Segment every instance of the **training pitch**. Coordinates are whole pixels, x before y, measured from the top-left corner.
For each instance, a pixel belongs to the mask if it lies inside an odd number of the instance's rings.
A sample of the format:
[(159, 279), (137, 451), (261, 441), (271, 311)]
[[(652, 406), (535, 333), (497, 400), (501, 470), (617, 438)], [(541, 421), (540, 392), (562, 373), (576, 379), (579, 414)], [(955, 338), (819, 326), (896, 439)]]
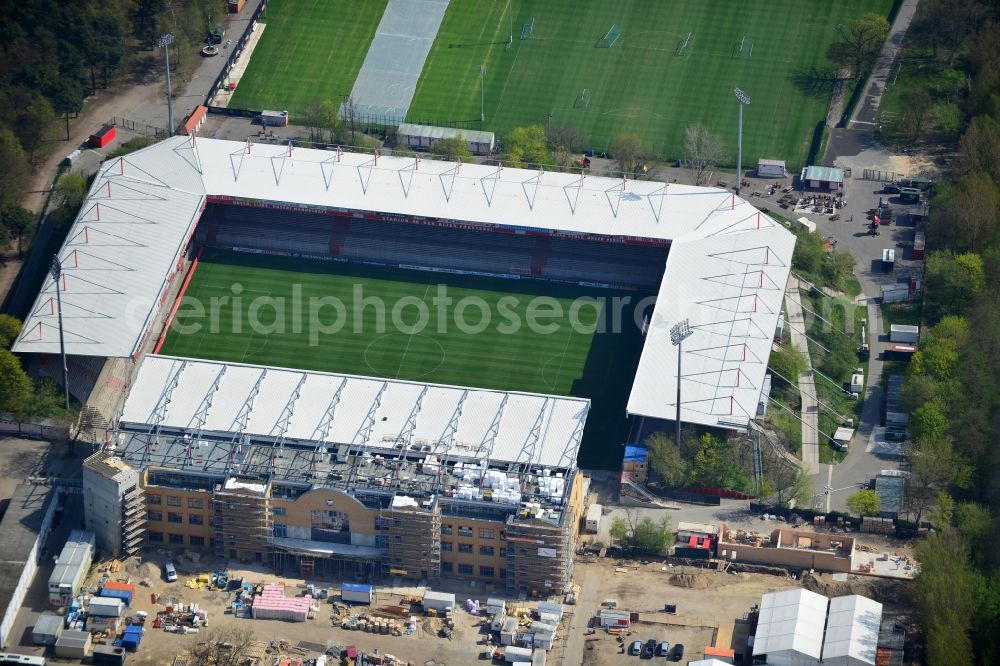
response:
[(265, 29), (229, 105), (234, 108), (288, 110), (293, 123), (299, 123), (310, 102), (328, 100), (339, 105), (343, 97), (350, 93), (384, 11), (387, 0), (268, 0)]
[[(831, 68), (824, 53), (836, 35), (836, 26), (869, 11), (887, 14), (890, 0), (809, 1), (783, 4), (760, 0), (736, 3), (726, 0), (583, 2), (576, 0), (513, 0), (513, 45), (505, 50), (511, 28), (506, 3), (495, 0), (452, 1), (424, 68), (408, 117), (415, 123), (478, 120), (480, 116), (481, 63), (485, 65), (485, 128), (500, 133), (528, 124), (573, 123), (597, 150), (606, 148), (617, 133), (635, 133), (655, 152), (671, 159), (682, 157), (685, 127), (698, 121), (722, 136), (734, 163), (738, 105), (732, 89), (740, 86), (752, 99), (744, 118), (744, 162), (763, 157), (788, 159), (790, 167), (804, 163), (815, 126), (825, 117), (832, 89), (830, 83), (814, 85), (806, 75), (815, 67), (826, 73)], [(622, 33), (609, 48), (600, 48), (600, 41), (616, 23)], [(522, 28), (534, 18), (530, 35), (521, 40)]]
[[(163, 354), (453, 385), (592, 398), (580, 464), (604, 467), (618, 463), (619, 449), (608, 450), (608, 442), (622, 442), (626, 401), (642, 345), (642, 335), (633, 322), (634, 305), (643, 295), (532, 281), (443, 274), (212, 251), (205, 252), (186, 290), (161, 350)], [(622, 311), (622, 332), (614, 332), (609, 311), (587, 304), (570, 313), (573, 301), (584, 296), (599, 299), (606, 305), (626, 296), (631, 300)], [(384, 303), (384, 325), (379, 325), (379, 308), (372, 301)], [(393, 306), (398, 308), (402, 329), (392, 321)], [(594, 330), (599, 317), (604, 317), (606, 331)], [(483, 307), (490, 312), (490, 323), (483, 328)], [(427, 322), (420, 327), (419, 310), (428, 312)], [(451, 298), (442, 308), (434, 299)], [(276, 315), (275, 303), (280, 301), (283, 315)], [(333, 298), (345, 306), (342, 312), (332, 303)], [(536, 331), (527, 322), (533, 316)], [(361, 308), (359, 298), (369, 299)]]

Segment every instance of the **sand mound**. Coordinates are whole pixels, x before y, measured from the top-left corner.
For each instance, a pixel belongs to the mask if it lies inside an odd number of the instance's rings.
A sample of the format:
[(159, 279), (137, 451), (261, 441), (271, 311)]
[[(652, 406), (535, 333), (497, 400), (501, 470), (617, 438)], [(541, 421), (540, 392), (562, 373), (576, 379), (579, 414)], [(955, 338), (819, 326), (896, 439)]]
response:
[(704, 574), (699, 574), (682, 573), (678, 574), (672, 574), (669, 578), (669, 582), (672, 586), (694, 589), (703, 589), (712, 585), (713, 581), (712, 577)]

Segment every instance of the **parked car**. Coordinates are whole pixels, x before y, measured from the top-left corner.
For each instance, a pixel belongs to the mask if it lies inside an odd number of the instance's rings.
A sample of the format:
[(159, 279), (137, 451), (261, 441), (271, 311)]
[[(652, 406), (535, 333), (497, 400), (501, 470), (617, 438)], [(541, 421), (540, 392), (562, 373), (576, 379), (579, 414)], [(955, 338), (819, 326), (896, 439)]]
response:
[(657, 651), (657, 656), (666, 657), (670, 656), (670, 645), (668, 641), (664, 641), (659, 644)]
[(175, 568), (172, 562), (167, 562), (164, 566), (164, 571), (167, 582), (177, 582), (177, 573)]
[(643, 644), (641, 640), (635, 640), (631, 645), (629, 649), (629, 654), (636, 656), (641, 654), (643, 648)]
[(908, 433), (906, 429), (897, 427), (888, 427), (885, 432), (885, 437), (887, 441), (892, 441), (901, 442), (907, 440)]
[(674, 647), (674, 652), (673, 661), (679, 661), (683, 658), (684, 652), (684, 644), (676, 644)]
[(883, 194), (900, 194), (900, 186), (893, 184), (885, 184), (882, 191)]
[(656, 649), (658, 643), (656, 639), (651, 638), (647, 640), (641, 651), (641, 657), (645, 659), (648, 658), (654, 658)]

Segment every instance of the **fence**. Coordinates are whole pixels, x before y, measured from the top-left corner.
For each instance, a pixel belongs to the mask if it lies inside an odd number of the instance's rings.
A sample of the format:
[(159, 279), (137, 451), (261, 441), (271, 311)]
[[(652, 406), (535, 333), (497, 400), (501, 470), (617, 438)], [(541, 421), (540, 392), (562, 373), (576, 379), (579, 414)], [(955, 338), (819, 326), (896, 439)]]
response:
[(0, 419), (0, 435), (5, 435), (33, 439), (41, 439), (45, 440), (58, 439), (66, 439), (68, 436), (68, 429), (64, 426), (56, 426), (28, 423), (5, 419)]
[(896, 172), (865, 168), (863, 171), (863, 179), (884, 182), (894, 182), (906, 178), (907, 174)]
[(153, 136), (158, 139), (167, 138), (167, 133), (165, 129), (149, 125), (144, 123), (140, 123), (121, 117), (112, 117), (108, 123), (133, 132), (149, 136)]

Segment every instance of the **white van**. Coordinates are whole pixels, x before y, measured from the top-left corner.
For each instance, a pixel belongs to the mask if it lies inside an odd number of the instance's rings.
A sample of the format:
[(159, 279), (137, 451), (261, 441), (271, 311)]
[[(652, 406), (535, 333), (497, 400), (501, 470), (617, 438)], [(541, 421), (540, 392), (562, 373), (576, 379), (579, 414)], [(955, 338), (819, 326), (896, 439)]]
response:
[(168, 561), (165, 565), (164, 569), (165, 573), (166, 580), (169, 582), (175, 582), (177, 579), (177, 573), (173, 563)]

